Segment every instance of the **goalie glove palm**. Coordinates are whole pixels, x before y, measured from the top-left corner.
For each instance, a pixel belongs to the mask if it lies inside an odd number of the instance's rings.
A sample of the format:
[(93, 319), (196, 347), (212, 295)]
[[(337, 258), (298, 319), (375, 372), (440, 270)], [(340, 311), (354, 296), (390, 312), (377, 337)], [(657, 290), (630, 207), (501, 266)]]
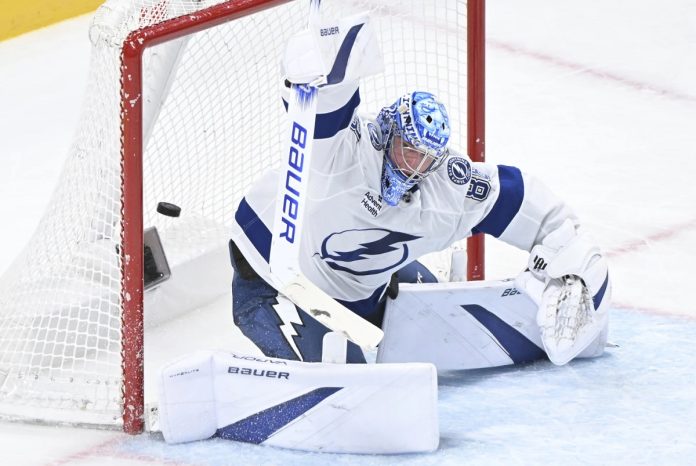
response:
[(537, 317), (537, 323), (540, 329), (543, 346), (550, 360), (557, 365), (564, 365), (578, 355), (594, 341), (607, 324), (608, 317), (607, 306), (601, 306), (596, 310), (594, 306), (589, 291), (578, 276), (568, 275), (559, 279), (552, 279), (548, 284), (543, 294)]

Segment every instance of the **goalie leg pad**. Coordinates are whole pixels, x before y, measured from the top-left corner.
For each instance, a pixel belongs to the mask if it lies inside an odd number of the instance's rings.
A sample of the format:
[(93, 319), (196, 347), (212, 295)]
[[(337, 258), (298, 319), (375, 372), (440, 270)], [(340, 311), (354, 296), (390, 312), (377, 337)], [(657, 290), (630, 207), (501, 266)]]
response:
[[(484, 368), (525, 363), (545, 358), (546, 354), (537, 318), (544, 289), (544, 283), (536, 279), (528, 271), (516, 280), (429, 284), (403, 284), (396, 300), (388, 300), (383, 327), (385, 336), (378, 349), (377, 362), (432, 362), (440, 370), (455, 370)], [(595, 357), (602, 354), (606, 343), (607, 333), (605, 324), (602, 331), (590, 341), (577, 357)]]
[(538, 306), (515, 288), (512, 281), (485, 281), (429, 284), (403, 284), (397, 299), (388, 301), (383, 327), (385, 336), (378, 350), (377, 362), (432, 362), (441, 370), (477, 369), (530, 362), (545, 357), (535, 319)]
[(347, 453), (401, 453), (434, 451), (440, 442), (437, 414), (437, 374), (432, 364), (356, 365), (309, 363), (223, 353), (199, 352), (165, 365), (160, 374), (159, 413), (163, 436), (168, 443), (179, 443), (205, 439), (215, 435), (226, 439), (300, 450)]

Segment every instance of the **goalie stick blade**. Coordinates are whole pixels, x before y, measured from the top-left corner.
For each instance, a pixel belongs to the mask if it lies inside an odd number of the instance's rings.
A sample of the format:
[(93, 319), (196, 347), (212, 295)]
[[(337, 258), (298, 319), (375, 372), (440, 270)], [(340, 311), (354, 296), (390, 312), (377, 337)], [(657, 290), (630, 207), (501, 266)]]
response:
[(375, 349), (384, 336), (383, 331), (339, 303), (302, 275), (297, 275), (294, 279), (283, 287), (280, 291), (299, 307), (306, 311), (318, 321), (333, 331), (343, 334), (348, 339), (366, 350)]

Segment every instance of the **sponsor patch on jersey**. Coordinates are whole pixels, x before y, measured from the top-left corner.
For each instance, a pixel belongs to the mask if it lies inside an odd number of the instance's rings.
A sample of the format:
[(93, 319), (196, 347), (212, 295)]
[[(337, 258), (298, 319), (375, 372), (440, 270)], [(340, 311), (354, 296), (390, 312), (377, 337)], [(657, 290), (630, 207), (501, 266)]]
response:
[(459, 157), (451, 157), (448, 163), (447, 168), (448, 176), (453, 183), (460, 185), (464, 185), (470, 181), (472, 173), (470, 164), (466, 159)]
[(368, 122), (367, 126), (369, 134), (370, 140), (374, 148), (379, 151), (383, 150), (383, 147), (381, 139), (381, 134), (378, 128), (372, 122)]
[(359, 142), (361, 139), (361, 126), (359, 117), (355, 116), (351, 122), (350, 126), (350, 130), (354, 133), (356, 137), (356, 141)]
[(373, 217), (377, 217), (381, 210), (383, 205), (382, 203), (383, 199), (382, 199), (381, 195), (367, 191), (365, 194), (361, 202), (361, 204)]

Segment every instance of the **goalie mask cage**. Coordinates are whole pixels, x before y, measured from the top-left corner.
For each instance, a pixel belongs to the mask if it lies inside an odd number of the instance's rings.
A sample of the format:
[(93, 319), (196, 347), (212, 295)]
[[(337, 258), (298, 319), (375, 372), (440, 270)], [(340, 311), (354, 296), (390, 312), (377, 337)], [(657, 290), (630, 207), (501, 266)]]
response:
[[(307, 25), (308, 1), (256, 0), (209, 1), (205, 0), (110, 0), (97, 10), (88, 35), (93, 44), (88, 85), (81, 120), (60, 180), (47, 211), (25, 250), (7, 271), (0, 283), (0, 416), (42, 422), (120, 426), (131, 434), (143, 430), (143, 310), (144, 290), (143, 228), (156, 225), (168, 255), (200, 253), (208, 243), (225, 250), (236, 206), (253, 179), (281, 159), (280, 135), (285, 113), (281, 102), (279, 62), (286, 39)], [(484, 0), (378, 0), (323, 0), (322, 15), (336, 17), (368, 10), (382, 42), (386, 73), (366, 79), (361, 86), (361, 112), (373, 114), (399, 96), (416, 88), (431, 91), (446, 103), (454, 129), (451, 145), (467, 151), (474, 160), (483, 160), (483, 100)], [(483, 277), (482, 242), (468, 248), (470, 279)], [(181, 218), (174, 219), (155, 214), (158, 201), (168, 201), (182, 206)], [(226, 283), (219, 293), (230, 292)]]

